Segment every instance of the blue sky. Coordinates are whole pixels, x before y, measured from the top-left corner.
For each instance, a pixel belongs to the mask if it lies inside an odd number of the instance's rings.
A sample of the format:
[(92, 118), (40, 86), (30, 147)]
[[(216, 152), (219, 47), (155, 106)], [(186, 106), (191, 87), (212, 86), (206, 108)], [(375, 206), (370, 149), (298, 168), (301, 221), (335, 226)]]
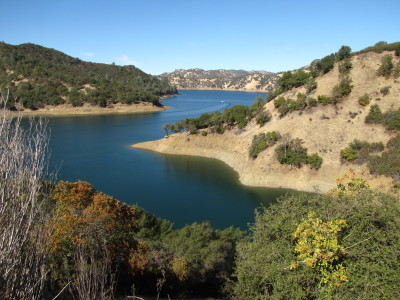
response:
[(380, 41), (395, 42), (400, 40), (400, 0), (360, 1), (345, 0), (329, 1), (296, 1), (288, 0), (264, 1), (248, 0), (244, 1), (206, 0), (133, 0), (129, 1), (115, 0), (102, 1), (68, 0), (3, 0), (1, 4), (0, 31), (0, 40), (13, 45), (29, 42), (56, 49), (74, 57), (89, 61), (122, 65), (132, 64), (146, 72), (154, 75), (182, 68), (265, 70), (274, 72), (290, 70), (306, 65), (316, 58), (320, 58), (338, 50), (343, 45), (349, 45), (355, 52)]

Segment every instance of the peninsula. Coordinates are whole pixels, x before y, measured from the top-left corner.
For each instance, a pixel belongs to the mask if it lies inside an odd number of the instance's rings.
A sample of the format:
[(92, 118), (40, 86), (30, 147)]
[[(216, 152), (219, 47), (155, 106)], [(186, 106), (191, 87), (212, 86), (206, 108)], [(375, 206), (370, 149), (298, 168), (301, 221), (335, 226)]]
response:
[[(314, 192), (326, 192), (335, 185), (335, 179), (351, 169), (355, 172), (363, 172), (366, 179), (375, 187), (385, 188), (394, 185), (399, 176), (398, 150), (396, 150), (400, 125), (399, 101), (400, 97), (400, 42), (388, 45), (383, 44), (368, 48), (358, 53), (350, 53), (350, 48), (346, 46), (336, 53), (314, 62), (303, 82), (296, 83), (296, 78), (302, 78), (306, 72), (287, 72), (278, 81), (280, 89), (269, 94), (266, 101), (261, 102), (261, 110), (254, 112), (254, 106), (242, 119), (238, 117), (235, 122), (218, 124), (209, 122), (205, 125), (187, 120), (186, 125), (187, 130), (176, 129), (176, 133), (159, 140), (137, 144), (132, 147), (170, 154), (203, 156), (221, 160), (236, 170), (242, 183), (251, 186), (286, 188)], [(280, 139), (276, 144), (267, 146), (254, 156), (249, 155), (249, 150), (260, 137), (272, 132), (278, 133)], [(258, 118), (261, 112), (268, 117), (262, 125)], [(294, 153), (294, 159), (287, 153)], [(208, 119), (204, 115), (198, 119)], [(282, 149), (284, 156), (279, 156)]]

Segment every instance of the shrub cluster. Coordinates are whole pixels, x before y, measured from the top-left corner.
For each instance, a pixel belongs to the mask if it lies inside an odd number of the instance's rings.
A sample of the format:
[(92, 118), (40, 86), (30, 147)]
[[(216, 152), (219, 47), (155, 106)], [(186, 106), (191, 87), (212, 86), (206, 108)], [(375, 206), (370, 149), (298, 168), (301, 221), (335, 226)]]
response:
[(321, 166), (323, 161), (321, 157), (316, 153), (309, 156), (307, 153), (307, 149), (301, 145), (304, 143), (301, 139), (297, 138), (290, 140), (286, 141), (279, 145), (276, 149), (277, 156), (277, 160), (282, 164), (286, 164), (300, 168), (304, 164), (309, 164), (312, 169), (318, 170)]
[(352, 162), (356, 163), (361, 164), (368, 161), (371, 153), (375, 153), (380, 152), (384, 150), (384, 146), (382, 142), (377, 142), (369, 143), (364, 141), (360, 141), (355, 139), (350, 145), (341, 151), (340, 156), (341, 154), (341, 159), (348, 162)]
[(381, 156), (370, 156), (369, 158), (368, 165), (369, 169), (372, 174), (377, 174), (389, 176), (393, 177), (396, 181), (400, 181), (400, 134), (390, 140), (389, 141), (386, 146), (387, 150), (383, 152)]
[(249, 149), (249, 156), (254, 159), (257, 158), (258, 154), (269, 147), (273, 146), (281, 137), (280, 133), (275, 131), (271, 131), (273, 132), (262, 133), (253, 136), (253, 139)]
[(274, 105), (277, 109), (281, 117), (285, 116), (288, 113), (298, 110), (302, 111), (308, 108), (315, 107), (317, 104), (317, 100), (311, 97), (307, 97), (305, 94), (299, 93), (297, 94), (297, 98), (296, 100), (290, 99), (286, 99), (282, 96), (279, 97), (274, 100)]
[(260, 127), (267, 123), (272, 117), (270, 112), (264, 110), (265, 101), (263, 101), (262, 97), (258, 96), (255, 101), (251, 106), (240, 105), (236, 105), (230, 108), (226, 108), (223, 112), (217, 111), (209, 113), (205, 113), (196, 118), (187, 118), (172, 124), (165, 124), (163, 127), (168, 135), (169, 130), (176, 133), (187, 130), (192, 134), (196, 134), (201, 129), (207, 129), (210, 134), (215, 132), (220, 134), (224, 133), (225, 129), (230, 129), (236, 126), (240, 129), (243, 129), (247, 125), (249, 121), (255, 118)]
[(400, 130), (400, 111), (398, 110), (390, 110), (384, 113), (381, 110), (378, 105), (373, 105), (370, 107), (370, 111), (369, 113), (366, 117), (365, 122), (368, 123), (382, 124), (389, 130)]

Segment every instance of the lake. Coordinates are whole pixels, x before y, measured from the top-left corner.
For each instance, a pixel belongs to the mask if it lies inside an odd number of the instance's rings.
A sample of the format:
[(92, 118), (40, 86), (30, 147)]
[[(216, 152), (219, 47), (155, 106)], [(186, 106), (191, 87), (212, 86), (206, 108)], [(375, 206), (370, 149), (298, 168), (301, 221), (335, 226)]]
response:
[(172, 123), (188, 117), (196, 117), (205, 112), (220, 110), (238, 104), (251, 105), (258, 95), (265, 97), (265, 93), (218, 91), (205, 91), (183, 90), (180, 95), (163, 100), (163, 104), (174, 108), (162, 112), (138, 114), (61, 117), (49, 118), (49, 125), (51, 130), (50, 145), (51, 152), (50, 169), (59, 168), (58, 179), (71, 181), (82, 180), (90, 182), (96, 190), (101, 191), (129, 204), (137, 204), (156, 216), (172, 221), (176, 228), (195, 222), (209, 221), (213, 227), (222, 229), (233, 225), (246, 230), (248, 223), (254, 222), (254, 210), (261, 205), (267, 206), (288, 191), (279, 189), (253, 188), (242, 186), (235, 171), (221, 161), (198, 157), (165, 155), (133, 149), (130, 145), (140, 142), (162, 138), (165, 133), (161, 126), (166, 123)]

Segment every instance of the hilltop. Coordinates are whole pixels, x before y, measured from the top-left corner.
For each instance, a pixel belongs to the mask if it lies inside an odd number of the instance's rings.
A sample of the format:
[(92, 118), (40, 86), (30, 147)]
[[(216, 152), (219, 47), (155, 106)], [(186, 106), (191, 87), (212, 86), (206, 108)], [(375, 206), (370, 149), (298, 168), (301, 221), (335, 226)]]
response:
[(87, 106), (102, 107), (110, 108), (117, 104), (129, 105), (138, 104), (149, 103), (155, 106), (161, 106), (159, 100), (164, 97), (178, 93), (176, 88), (169, 85), (131, 65), (123, 66), (87, 62), (69, 56), (59, 51), (30, 43), (13, 46), (5, 43), (0, 43), (0, 87), (3, 92), (9, 90), (10, 94), (8, 105), (10, 109), (27, 110), (36, 110), (50, 106), (62, 111), (68, 108), (85, 106), (88, 111)]
[(277, 74), (266, 71), (224, 70), (226, 69), (211, 70), (205, 70), (196, 68), (186, 70), (182, 69), (178, 69), (173, 72), (161, 74), (157, 77), (171, 85), (175, 85), (179, 89), (222, 90), (260, 91), (265, 91), (275, 87)]
[[(389, 186), (400, 177), (398, 162), (398, 140), (397, 133), (400, 128), (400, 90), (399, 75), (400, 71), (399, 42), (382, 48), (376, 47), (350, 55), (339, 61), (340, 52), (312, 62), (309, 74), (314, 73), (315, 78), (306, 75), (304, 82), (296, 82), (296, 76), (303, 79), (305, 72), (287, 72), (278, 81), (281, 88), (268, 95), (268, 100), (263, 102), (259, 98), (258, 105), (262, 108), (257, 113), (257, 103), (248, 110), (241, 108), (244, 113), (236, 109), (226, 113), (200, 117), (197, 121), (186, 120), (189, 131), (177, 133), (161, 140), (134, 145), (134, 147), (165, 153), (203, 156), (220, 159), (236, 170), (243, 184), (253, 186), (276, 187), (300, 190), (325, 192), (334, 186), (336, 178), (352, 168), (356, 171), (363, 171), (370, 174), (365, 175), (373, 186)], [(263, 138), (263, 134), (277, 132), (281, 138), (276, 143), (268, 141), (261, 146), (252, 142)], [(389, 57), (391, 61), (391, 75), (379, 74)], [(252, 156), (248, 153), (251, 148), (266, 149)], [(261, 115), (266, 115), (265, 122), (258, 122)], [(230, 118), (233, 114), (234, 122), (223, 123)], [(204, 120), (209, 120), (207, 126), (203, 126)], [(223, 121), (215, 125), (218, 118)]]

